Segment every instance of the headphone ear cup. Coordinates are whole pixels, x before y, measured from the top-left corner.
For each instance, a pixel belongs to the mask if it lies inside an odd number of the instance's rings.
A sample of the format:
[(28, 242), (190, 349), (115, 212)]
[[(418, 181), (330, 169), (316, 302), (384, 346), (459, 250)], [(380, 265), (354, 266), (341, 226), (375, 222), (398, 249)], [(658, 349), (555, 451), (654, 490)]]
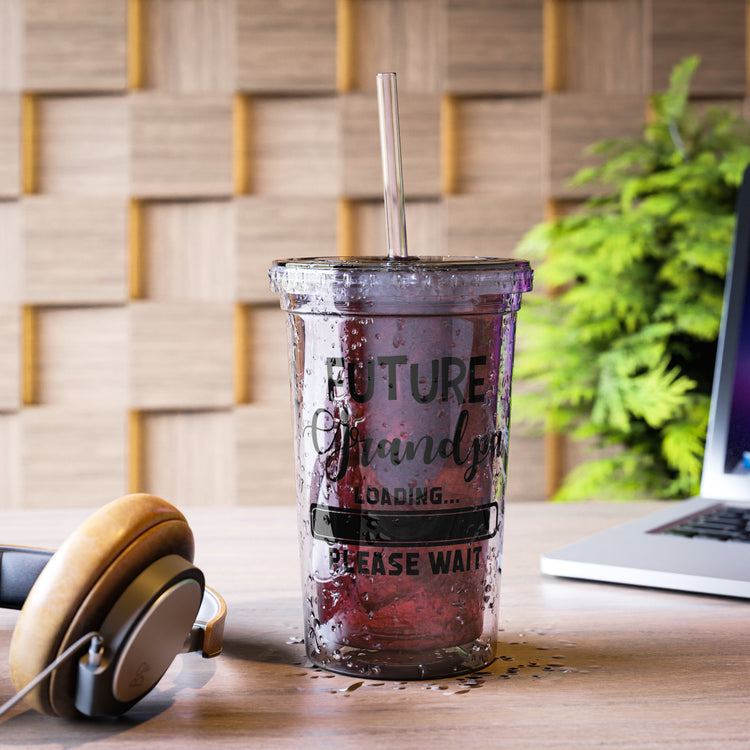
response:
[(130, 583), (107, 615), (99, 630), (104, 651), (91, 653), (79, 660), (78, 677), (75, 695), (75, 707), (82, 715), (116, 717), (127, 711), (157, 684), (178, 653), (182, 651), (200, 608), (204, 590), (204, 579), (201, 571), (180, 556), (168, 555), (151, 564)]
[[(184, 517), (174, 506), (153, 495), (137, 494), (119, 498), (97, 511), (72, 534), (49, 561), (32, 588), (21, 611), (10, 646), (10, 674), (15, 689), (20, 690), (57, 658), (65, 649), (88, 632), (98, 629), (114, 603), (132, 580), (148, 566), (162, 557), (174, 554), (192, 562), (194, 551), (193, 535)], [(57, 668), (26, 697), (25, 701), (41, 713), (72, 718), (79, 715), (74, 704), (76, 689), (77, 659), (72, 659)]]

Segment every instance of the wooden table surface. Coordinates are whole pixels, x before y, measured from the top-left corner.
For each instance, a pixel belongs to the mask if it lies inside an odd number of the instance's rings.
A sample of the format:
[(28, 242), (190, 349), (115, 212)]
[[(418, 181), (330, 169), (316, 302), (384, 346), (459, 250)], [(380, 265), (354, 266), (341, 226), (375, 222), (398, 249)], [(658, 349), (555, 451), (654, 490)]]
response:
[[(126, 716), (115, 721), (68, 721), (44, 717), (19, 705), (0, 724), (0, 747), (69, 748), (152, 747), (385, 748), (750, 748), (750, 603), (746, 601), (551, 578), (539, 574), (538, 555), (587, 534), (650, 511), (656, 504), (604, 504), (560, 505), (525, 503), (508, 505), (501, 599), (500, 658), (479, 677), (405, 683), (359, 680), (312, 669), (304, 654), (294, 508), (185, 509), (197, 538), (197, 559), (210, 584), (225, 596), (229, 608), (223, 656), (209, 661), (192, 654), (179, 657), (158, 686)], [(73, 511), (2, 511), (0, 521), (3, 543), (55, 545), (89, 513)], [(0, 651), (6, 655), (17, 613), (0, 612)], [(0, 702), (12, 695), (7, 666), (0, 673)]]

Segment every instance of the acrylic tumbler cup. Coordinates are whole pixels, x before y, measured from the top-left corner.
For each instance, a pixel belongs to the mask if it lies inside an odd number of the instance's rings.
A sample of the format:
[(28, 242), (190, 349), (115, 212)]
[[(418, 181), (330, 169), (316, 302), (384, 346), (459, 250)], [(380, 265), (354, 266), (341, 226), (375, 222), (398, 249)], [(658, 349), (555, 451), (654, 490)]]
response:
[(496, 639), (512, 370), (516, 316), (522, 293), (531, 290), (532, 274), (527, 261), (422, 256), (406, 258), (303, 258), (274, 262), (270, 272), (272, 290), (281, 294), (281, 307), (288, 312), (297, 487), (306, 649), (311, 662), (333, 671), (392, 679), (431, 678), (469, 672), (493, 661)]

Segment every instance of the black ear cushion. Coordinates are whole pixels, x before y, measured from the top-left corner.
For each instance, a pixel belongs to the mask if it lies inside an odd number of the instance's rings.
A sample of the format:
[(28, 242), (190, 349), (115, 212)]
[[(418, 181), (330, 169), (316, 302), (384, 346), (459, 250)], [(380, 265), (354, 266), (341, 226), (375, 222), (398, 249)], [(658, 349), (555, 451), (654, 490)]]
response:
[[(20, 690), (78, 638), (99, 627), (110, 608), (131, 581), (151, 563), (167, 555), (176, 554), (191, 562), (194, 554), (193, 535), (183, 515), (169, 503), (153, 495), (137, 494), (119, 498), (97, 511), (68, 538), (48, 563), (32, 588), (21, 611), (10, 646), (10, 674), (15, 689)], [(42, 713), (73, 718), (78, 715), (74, 705), (77, 661), (72, 659), (57, 669), (25, 698), (28, 703)]]

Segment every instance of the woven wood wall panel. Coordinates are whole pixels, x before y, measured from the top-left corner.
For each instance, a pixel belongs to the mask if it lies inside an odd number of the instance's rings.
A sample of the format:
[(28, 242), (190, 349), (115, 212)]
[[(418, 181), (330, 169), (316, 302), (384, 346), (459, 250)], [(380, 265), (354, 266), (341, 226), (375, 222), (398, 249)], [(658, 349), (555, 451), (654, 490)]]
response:
[(0, 198), (15, 197), (19, 195), (21, 183), (21, 133), (20, 124), (21, 102), (19, 95), (15, 94), (0, 93)]
[(543, 157), (542, 148), (542, 101), (535, 98), (471, 98), (461, 100), (458, 106), (458, 120), (457, 133), (459, 160), (457, 181), (459, 193), (484, 194), (532, 195), (542, 200)]
[(23, 67), (24, 86), (29, 90), (48, 91), (122, 91), (126, 86), (127, 56), (127, 0), (66, 0), (63, 5), (42, 0), (27, 0), (24, 4)]
[(587, 145), (600, 140), (637, 133), (644, 119), (645, 101), (641, 96), (615, 95), (608, 97), (606, 109), (601, 106), (601, 98), (597, 94), (549, 94), (545, 103), (548, 123), (546, 134), (549, 139), (547, 150), (550, 156), (547, 166), (548, 183), (547, 193), (556, 198), (580, 197), (586, 191), (568, 186), (568, 181), (578, 167), (592, 163), (593, 158), (581, 156)]
[[(3, 507), (19, 507), (22, 502), (22, 495), (20, 483), (20, 468), (21, 464), (20, 453), (20, 414), (16, 412), (11, 414), (0, 413), (0, 493), (3, 498)], [(3, 408), (7, 408), (4, 404)]]
[(241, 91), (274, 93), (307, 92), (334, 92), (336, 85), (336, 2), (331, 0), (308, 0), (304, 3), (293, 0), (280, 0), (274, 3), (263, 0), (245, 0), (237, 4), (237, 86)]
[(668, 83), (670, 72), (676, 61), (688, 55), (697, 54), (701, 56), (702, 63), (695, 75), (693, 93), (703, 95), (725, 95), (744, 96), (746, 92), (746, 3), (742, 0), (713, 0), (709, 3), (702, 0), (652, 0), (651, 28), (652, 32), (651, 49), (652, 68), (651, 87), (658, 90), (664, 88)]
[(140, 197), (183, 197), (228, 196), (233, 193), (232, 100), (230, 96), (202, 94), (191, 95), (144, 92), (130, 96), (132, 122), (131, 189), (133, 194)]
[(131, 407), (139, 409), (186, 409), (230, 407), (233, 403), (233, 311), (231, 306), (223, 303), (173, 302), (142, 301), (130, 304), (130, 369)]
[(340, 191), (339, 158), (339, 100), (335, 97), (323, 97), (253, 98), (250, 103), (249, 128), (248, 140), (250, 144), (249, 167), (251, 174), (251, 188), (254, 193), (292, 198), (303, 197), (337, 197)]
[[(442, 225), (442, 205), (437, 201), (416, 201), (407, 201), (405, 210), (408, 216), (407, 237), (411, 252), (415, 255), (443, 254), (446, 250), (443, 239)], [(386, 243), (386, 237), (383, 216), (382, 200), (358, 201), (353, 207), (355, 230), (355, 238), (353, 243), (359, 254), (368, 255), (383, 254), (382, 248)]]
[[(702, 55), (696, 89), (707, 100), (732, 98), (742, 107), (746, 91), (746, 2), (740, 0), (295, 0), (0, 0), (0, 504), (8, 506), (94, 505), (130, 490), (153, 491), (185, 504), (292, 503), (295, 490), (285, 317), (267, 286), (267, 268), (274, 257), (384, 253), (385, 243), (374, 74), (394, 69), (399, 79), (408, 233), (411, 253), (514, 255), (517, 240), (559, 200), (583, 197), (566, 184), (591, 140), (633, 132), (645, 116), (647, 94), (665, 85), (671, 67), (686, 53)], [(511, 447), (508, 500), (540, 499), (551, 485), (541, 470), (546, 443), (516, 422)], [(559, 467), (576, 459), (572, 452), (546, 462)], [(519, 319), (519, 356), (523, 356), (523, 312)]]
[(30, 304), (123, 304), (127, 298), (127, 252), (128, 248), (127, 205), (125, 198), (60, 195), (37, 195), (25, 197), (21, 203), (23, 228), (22, 237), (24, 253), (22, 302)]
[(291, 412), (278, 409), (276, 405), (259, 402), (235, 408), (234, 412), (237, 497), (249, 504), (288, 504), (296, 491), (296, 480), (294, 471), (293, 434)]
[(537, 196), (532, 193), (525, 195), (520, 194), (486, 195), (456, 195), (447, 197), (442, 205), (443, 231), (446, 253), (462, 255), (513, 256), (515, 247), (530, 227), (543, 220), (543, 208)]
[(600, 0), (585, 2), (578, 0), (562, 0), (558, 5), (559, 40), (555, 68), (559, 88), (564, 91), (593, 92), (604, 94), (638, 94), (644, 91), (647, 41), (644, 35), (645, 11), (641, 3), (618, 0)]
[(20, 304), (22, 294), (21, 283), (22, 278), (21, 271), (23, 257), (21, 235), (21, 206), (20, 201), (0, 201), (0, 246), (0, 267), (2, 271), (0, 275), (0, 304), (7, 303)]
[(127, 414), (120, 409), (106, 408), (37, 406), (22, 410), (18, 440), (20, 504), (28, 508), (57, 507), (80, 507), (101, 505), (104, 498), (110, 499), (120, 495), (127, 484)]
[[(372, 126), (378, 119), (377, 100), (370, 94), (350, 94), (344, 96), (341, 102), (341, 145), (342, 191), (347, 196), (355, 198), (371, 198), (382, 197), (383, 193), (379, 131)], [(411, 197), (440, 196), (440, 141), (439, 120), (440, 102), (437, 96), (407, 94), (399, 97), (399, 109), (402, 134), (401, 140), (403, 155), (403, 176), (405, 189)]]
[(236, 16), (234, 0), (150, 0), (141, 6), (145, 15), (142, 56), (144, 88), (176, 93), (233, 93), (235, 89), (236, 46), (235, 41)]
[(20, 354), (21, 332), (21, 313), (18, 305), (0, 304), (0, 411), (6, 410), (11, 411), (18, 409), (20, 405), (20, 377), (21, 359)]
[(128, 309), (120, 307), (38, 307), (36, 314), (36, 367), (35, 372), (36, 402), (41, 405), (94, 408), (127, 408), (129, 401)]
[(461, 94), (510, 93), (541, 93), (543, 86), (543, 0), (509, 0), (494, 3), (483, 0), (447, 0), (444, 19), (446, 38), (444, 57), (445, 78), (444, 83), (445, 90)]
[(279, 258), (335, 255), (337, 247), (337, 200), (328, 198), (288, 198), (257, 196), (242, 196), (235, 200), (237, 233), (236, 252), (236, 293), (239, 300), (252, 303), (277, 303), (276, 295), (271, 293), (267, 279), (267, 272), (272, 260)]
[(147, 414), (144, 421), (144, 443), (146, 459), (144, 465), (144, 483), (156, 494), (166, 497), (180, 497), (182, 505), (223, 505), (234, 504), (237, 493), (235, 473), (236, 449), (234, 416), (231, 411), (173, 413), (155, 412)]
[(142, 205), (141, 246), (142, 278), (141, 293), (144, 298), (154, 300), (235, 301), (235, 206), (231, 200), (210, 200), (180, 201), (164, 200), (160, 201), (145, 201)]
[(22, 87), (22, 82), (23, 13), (24, 0), (4, 0), (0, 5), (0, 91), (19, 91)]
[(258, 307), (253, 310), (250, 316), (249, 334), (250, 350), (250, 377), (249, 392), (251, 401), (259, 403), (283, 403), (290, 399), (290, 390), (288, 372), (287, 335), (285, 318), (278, 315), (275, 309)]
[(54, 96), (42, 95), (34, 100), (36, 130), (30, 134), (34, 139), (33, 191), (46, 194), (101, 196), (127, 196), (130, 192), (130, 154), (129, 141), (130, 127), (129, 98), (120, 95), (68, 96)]
[(353, 80), (352, 88), (358, 91), (375, 92), (377, 72), (397, 71), (399, 93), (437, 94), (441, 92), (441, 66), (443, 43), (443, 16), (440, 5), (432, 0), (385, 0), (381, 2), (360, 2), (355, 4), (352, 39), (353, 61), (350, 76)]
[[(409, 218), (408, 241), (413, 253), (417, 255), (443, 254), (451, 252), (445, 241), (442, 203), (437, 200), (415, 200), (410, 202), (408, 206)], [(378, 201), (369, 203), (372, 230), (370, 234), (378, 237), (378, 242), (371, 247), (371, 254), (376, 254), (379, 248), (385, 244), (385, 229), (382, 214), (382, 203)]]

